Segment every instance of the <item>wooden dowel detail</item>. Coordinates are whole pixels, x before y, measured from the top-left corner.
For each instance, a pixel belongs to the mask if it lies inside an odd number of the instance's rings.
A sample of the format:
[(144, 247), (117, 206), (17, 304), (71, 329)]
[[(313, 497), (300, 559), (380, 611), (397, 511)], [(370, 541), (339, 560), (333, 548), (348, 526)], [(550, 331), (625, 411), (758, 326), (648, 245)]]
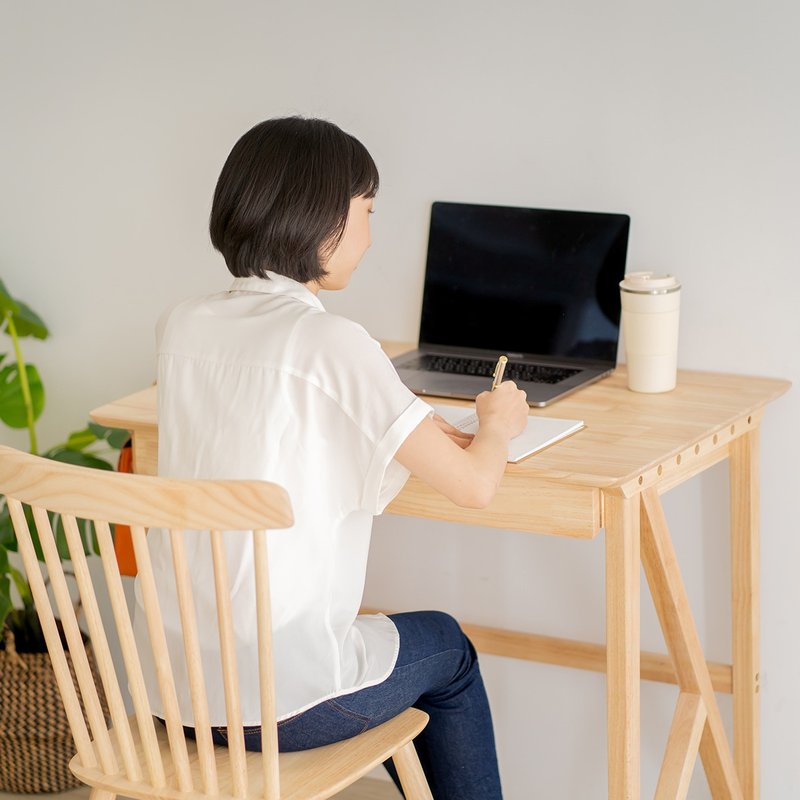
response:
[(259, 655), (259, 670), (262, 748), (262, 764), (264, 779), (264, 797), (269, 798), (280, 798), (280, 785), (276, 715), (276, 705), (272, 664), (272, 642), (267, 534), (265, 530), (253, 531), (253, 540)]
[(214, 747), (211, 735), (211, 729), (201, 657), (196, 614), (186, 557), (182, 531), (170, 529), (170, 539), (177, 594), (183, 635), (185, 656), (201, 776), (205, 793), (213, 795), (219, 793)]
[[(102, 769), (109, 775), (117, 772), (118, 766), (109, 735), (106, 721), (86, 653), (82, 634), (77, 623), (73, 601), (68, 588), (48, 515), (45, 509), (33, 506), (32, 510), (56, 603), (86, 712)], [(65, 514), (64, 521), (69, 518)]]
[(212, 555), (214, 564), (215, 587), (226, 712), (228, 747), (230, 754), (230, 760), (233, 796), (245, 798), (247, 791), (247, 775), (236, 658), (236, 648), (232, 616), (227, 566), (222, 533), (212, 530), (210, 534)]
[(21, 555), (53, 666), (54, 671), (80, 761), (85, 768), (93, 768), (97, 766), (97, 758), (86, 725), (80, 703), (67, 662), (40, 567), (33, 545), (27, 522), (21, 503), (10, 496), (6, 496), (6, 501), (15, 531), (19, 549)]
[(131, 531), (141, 590), (157, 679), (165, 716), (165, 720), (173, 762), (180, 791), (192, 791), (193, 787), (186, 743), (174, 682), (154, 577), (144, 527), (132, 526)]
[(685, 455), (683, 463), (688, 465), (665, 476), (654, 484), (657, 488), (659, 494), (663, 494), (684, 483), (688, 480), (727, 458), (728, 454), (728, 447), (724, 446), (719, 449), (706, 452), (702, 455), (694, 455), (691, 450)]
[(132, 781), (139, 781), (141, 777), (141, 769), (137, 757), (124, 703), (115, 670), (84, 551), (83, 540), (78, 529), (76, 518), (64, 515), (62, 519), (73, 568), (81, 599), (83, 610), (116, 735), (120, 745), (119, 750), (128, 778)]
[(684, 800), (687, 795), (707, 714), (702, 699), (699, 695), (681, 692), (673, 720), (654, 800)]
[(166, 786), (166, 777), (154, 726), (154, 722), (145, 685), (134, 634), (119, 570), (109, 525), (106, 521), (95, 521), (103, 568), (128, 680), (128, 687), (132, 700), (141, 742), (150, 780), (154, 787), (159, 788)]
[(400, 780), (406, 800), (434, 800), (428, 785), (413, 743), (409, 742), (395, 753), (392, 758)]

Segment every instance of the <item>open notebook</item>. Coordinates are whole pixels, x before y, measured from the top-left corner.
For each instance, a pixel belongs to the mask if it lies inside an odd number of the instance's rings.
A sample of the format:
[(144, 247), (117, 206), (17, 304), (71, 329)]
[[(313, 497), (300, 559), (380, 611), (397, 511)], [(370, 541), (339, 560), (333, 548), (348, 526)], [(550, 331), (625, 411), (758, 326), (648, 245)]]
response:
[[(510, 441), (508, 462), (515, 463), (543, 449), (580, 430), (584, 425), (583, 420), (563, 419), (539, 416), (529, 416), (526, 429), (518, 436)], [(458, 429), (468, 433), (475, 433), (478, 429), (478, 419), (473, 408), (444, 404), (430, 404), (435, 412)]]

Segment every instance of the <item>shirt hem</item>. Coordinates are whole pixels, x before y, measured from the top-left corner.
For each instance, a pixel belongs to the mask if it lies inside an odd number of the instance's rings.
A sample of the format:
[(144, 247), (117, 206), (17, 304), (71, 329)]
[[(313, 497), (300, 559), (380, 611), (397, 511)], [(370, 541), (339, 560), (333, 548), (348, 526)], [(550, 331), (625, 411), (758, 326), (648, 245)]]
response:
[[(305, 712), (326, 701), (351, 694), (381, 684), (390, 676), (394, 669), (399, 655), (400, 641), (399, 633), (393, 622), (387, 615), (381, 613), (368, 615), (359, 615), (359, 617), (370, 618), (376, 617), (386, 619), (395, 629), (394, 650), (388, 666), (382, 675), (355, 686), (333, 692), (318, 698), (292, 711), (282, 714), (276, 718), (276, 722), (282, 722)], [(165, 720), (165, 715), (160, 705), (155, 703), (151, 702), (151, 714)], [(242, 726), (259, 726), (263, 723), (260, 718), (251, 719), (243, 718)], [(182, 719), (182, 725), (191, 728), (195, 727), (194, 719)], [(225, 727), (226, 722), (219, 723), (211, 722), (211, 727)]]
[(277, 717), (277, 722), (282, 722), (305, 712), (326, 701), (340, 697), (346, 696), (383, 683), (390, 676), (394, 669), (399, 655), (400, 641), (399, 634), (391, 619), (382, 613), (372, 615), (360, 615), (358, 616), (381, 617), (389, 621), (395, 628), (396, 634), (393, 654), (388, 668), (383, 675), (360, 684), (356, 686), (330, 693), (297, 709)]

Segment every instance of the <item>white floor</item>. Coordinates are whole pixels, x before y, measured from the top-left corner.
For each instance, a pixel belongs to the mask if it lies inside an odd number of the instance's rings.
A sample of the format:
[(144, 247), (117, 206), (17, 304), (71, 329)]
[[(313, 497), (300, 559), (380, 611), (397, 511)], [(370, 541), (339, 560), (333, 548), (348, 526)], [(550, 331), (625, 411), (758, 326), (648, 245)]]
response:
[[(336, 796), (337, 800), (398, 800), (400, 796), (393, 784), (387, 781), (365, 778)], [(55, 798), (59, 800), (87, 800), (89, 793), (88, 787), (55, 794), (31, 795), (0, 793), (0, 800), (24, 800), (24, 798)]]

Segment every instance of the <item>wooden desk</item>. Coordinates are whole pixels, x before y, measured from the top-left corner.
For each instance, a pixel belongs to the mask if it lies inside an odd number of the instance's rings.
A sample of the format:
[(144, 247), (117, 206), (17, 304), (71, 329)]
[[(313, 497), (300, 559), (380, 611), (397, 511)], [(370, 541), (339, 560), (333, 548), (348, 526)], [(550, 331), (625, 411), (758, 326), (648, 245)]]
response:
[[(714, 798), (759, 798), (759, 516), (758, 431), (765, 405), (789, 389), (788, 381), (697, 372), (681, 372), (674, 392), (648, 396), (627, 391), (624, 367), (610, 377), (533, 414), (584, 419), (587, 429), (520, 464), (510, 464), (494, 502), (485, 510), (462, 509), (413, 478), (387, 510), (391, 513), (587, 539), (606, 529), (606, 646), (492, 628), (463, 625), (480, 651), (607, 673), (608, 719), (608, 797), (631, 799), (640, 797), (640, 678), (678, 684), (678, 700), (656, 793), (658, 800), (685, 797), (698, 751)], [(731, 496), (732, 664), (708, 664), (704, 657), (679, 570), (659, 495), (727, 458), (729, 462)], [(157, 450), (156, 389), (152, 387), (92, 411), (91, 418), (101, 424), (130, 430), (134, 438), (134, 470), (154, 474)], [(643, 566), (670, 654), (640, 653), (639, 561)], [(729, 747), (714, 692), (733, 693), (734, 747)], [(384, 344), (390, 356), (403, 352), (409, 345)]]

